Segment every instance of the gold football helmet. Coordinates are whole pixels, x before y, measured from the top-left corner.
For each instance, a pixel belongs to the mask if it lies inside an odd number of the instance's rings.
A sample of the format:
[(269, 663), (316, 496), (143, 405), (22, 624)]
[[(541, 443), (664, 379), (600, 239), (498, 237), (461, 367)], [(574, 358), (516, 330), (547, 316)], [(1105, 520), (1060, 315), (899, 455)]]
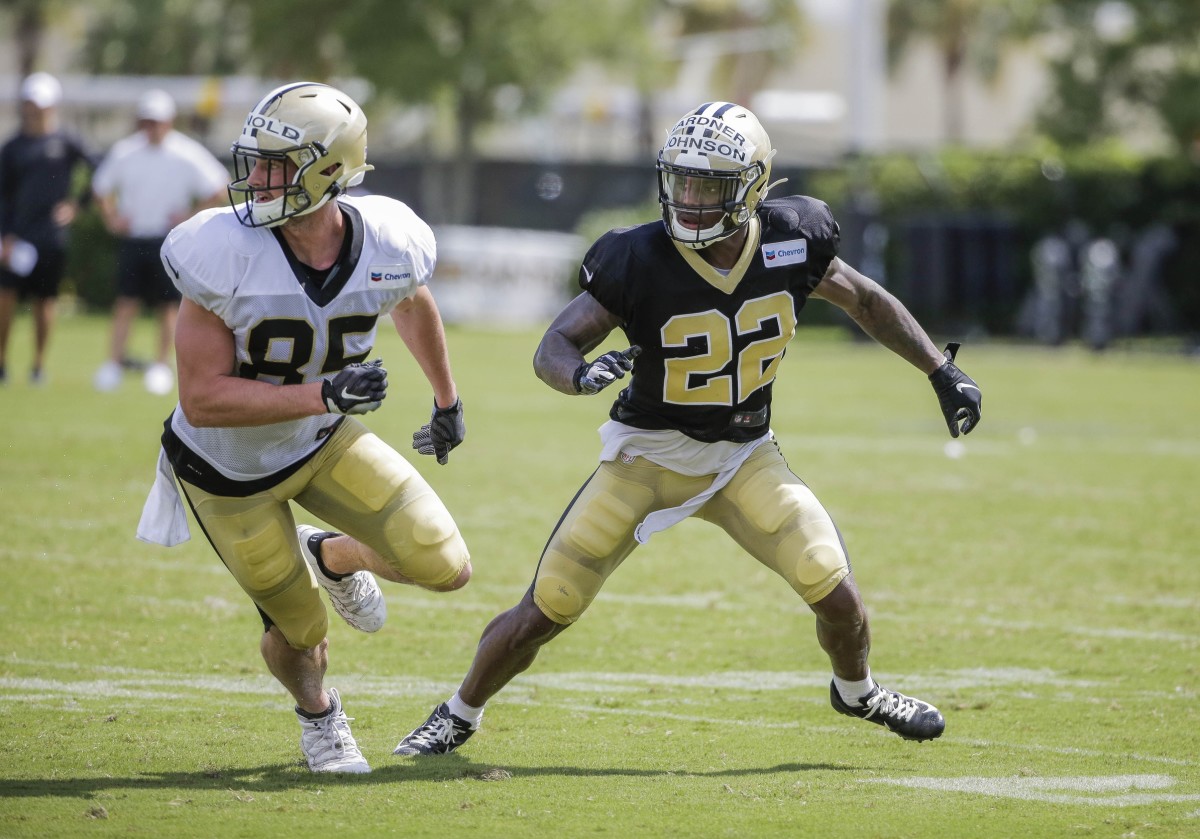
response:
[(659, 198), (666, 230), (674, 240), (691, 249), (701, 249), (729, 237), (746, 224), (767, 194), (772, 159), (776, 153), (766, 132), (752, 112), (742, 106), (726, 102), (711, 102), (699, 106), (680, 119), (668, 133), (667, 139), (658, 156)]
[[(367, 138), (365, 113), (349, 96), (328, 85), (300, 81), (280, 87), (268, 94), (250, 111), (238, 140), (231, 146), (236, 177), (229, 187), (230, 200), (241, 224), (251, 227), (275, 227), (291, 218), (313, 212), (341, 192), (362, 182), (364, 173), (374, 168), (366, 163)], [(255, 185), (249, 180), (259, 162), (267, 163), (265, 181), (261, 172)]]

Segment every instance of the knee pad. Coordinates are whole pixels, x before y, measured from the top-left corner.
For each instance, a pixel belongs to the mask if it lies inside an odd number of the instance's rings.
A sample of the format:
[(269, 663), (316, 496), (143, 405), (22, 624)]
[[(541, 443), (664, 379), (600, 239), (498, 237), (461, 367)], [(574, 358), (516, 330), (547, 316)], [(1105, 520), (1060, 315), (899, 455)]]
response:
[(308, 597), (302, 592), (298, 590), (286, 592), (257, 604), (283, 635), (289, 646), (301, 650), (310, 649), (319, 645), (326, 638), (328, 631), (327, 613), (319, 598)]
[(649, 486), (620, 478), (613, 474), (609, 465), (603, 464), (576, 500), (541, 558), (533, 590), (534, 601), (550, 619), (562, 624), (571, 624), (588, 608), (610, 572), (633, 547), (633, 529), (654, 499), (654, 490)]
[(384, 523), (384, 537), (389, 551), (383, 555), (396, 569), (417, 583), (436, 587), (449, 583), (455, 579), (469, 559), (469, 552), (450, 513), (432, 490), (428, 490), (391, 514)]
[[(457, 534), (458, 528), (449, 511), (440, 500), (431, 492), (417, 498), (410, 504), (390, 517), (384, 528), (390, 537), (394, 530), (407, 530), (411, 524), (411, 538), (420, 549), (441, 545)], [(402, 524), (399, 519), (407, 519), (409, 524)]]
[(602, 586), (604, 579), (601, 575), (550, 547), (542, 557), (534, 585), (533, 594), (535, 602), (547, 617), (558, 623), (570, 624), (576, 621), (588, 607)]
[(849, 572), (849, 565), (831, 521), (827, 529), (832, 532), (832, 541), (827, 533), (813, 534), (810, 528), (799, 528), (779, 542), (776, 561), (781, 573), (796, 592), (808, 603), (815, 603), (828, 595)]

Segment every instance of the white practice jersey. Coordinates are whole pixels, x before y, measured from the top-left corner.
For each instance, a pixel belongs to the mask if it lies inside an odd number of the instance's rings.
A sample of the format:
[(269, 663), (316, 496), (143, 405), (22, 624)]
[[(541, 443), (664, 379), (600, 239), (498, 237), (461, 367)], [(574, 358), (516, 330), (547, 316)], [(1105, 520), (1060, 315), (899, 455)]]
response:
[(207, 203), (217, 194), (223, 195), (230, 178), (226, 169), (203, 145), (173, 129), (158, 145), (150, 143), (145, 133), (139, 131), (117, 142), (96, 170), (93, 177), (93, 189), (97, 195), (114, 195), (118, 211), (129, 223), (128, 236), (156, 239), (165, 236), (173, 224), (173, 219), (189, 215), (195, 203)]
[[(170, 232), (161, 250), (164, 266), (183, 296), (219, 316), (234, 334), (237, 376), (279, 384), (318, 382), (354, 362), (370, 360), (378, 319), (429, 281), (434, 269), (437, 249), (431, 228), (403, 203), (381, 196), (339, 197), (353, 233), (351, 245), (320, 288), (313, 288), (271, 229), (243, 227), (230, 208), (203, 211)], [(196, 428), (190, 424), (179, 405), (172, 416), (171, 430), (192, 450), (230, 480), (245, 481), (268, 477), (303, 459), (320, 446), (339, 417), (327, 414), (256, 427)]]

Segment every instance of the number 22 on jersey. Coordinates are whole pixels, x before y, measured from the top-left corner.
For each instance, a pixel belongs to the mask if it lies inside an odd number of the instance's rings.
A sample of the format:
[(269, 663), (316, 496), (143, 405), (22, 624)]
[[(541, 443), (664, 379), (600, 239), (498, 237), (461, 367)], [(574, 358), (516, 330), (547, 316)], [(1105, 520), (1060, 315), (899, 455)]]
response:
[[(706, 351), (694, 355), (666, 359), (663, 392), (664, 401), (672, 404), (729, 406), (743, 403), (752, 393), (772, 382), (786, 346), (795, 333), (796, 319), (792, 296), (784, 291), (746, 301), (732, 318), (717, 310), (673, 316), (661, 329), (662, 345), (666, 348), (687, 348), (692, 341), (702, 345)], [(763, 337), (751, 341), (737, 355), (737, 362), (733, 374), (717, 375), (734, 360), (734, 336), (744, 336), (763, 332)], [(693, 380), (702, 380), (702, 384), (691, 386)], [(767, 329), (770, 323), (777, 324), (777, 329)]]

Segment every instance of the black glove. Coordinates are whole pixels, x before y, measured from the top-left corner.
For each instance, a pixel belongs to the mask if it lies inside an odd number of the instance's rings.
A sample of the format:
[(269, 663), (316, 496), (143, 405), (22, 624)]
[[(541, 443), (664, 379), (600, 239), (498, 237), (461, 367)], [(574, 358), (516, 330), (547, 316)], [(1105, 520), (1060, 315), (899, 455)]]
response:
[(386, 395), (387, 385), (387, 373), (380, 358), (370, 362), (350, 364), (330, 379), (324, 379), (322, 386), (322, 397), (329, 413), (342, 414), (364, 414), (379, 408)]
[(937, 396), (951, 436), (955, 438), (959, 436), (959, 423), (961, 423), (961, 434), (967, 434), (979, 423), (981, 412), (981, 390), (973, 380), (959, 369), (953, 362), (961, 344), (952, 342), (947, 344), (944, 353), (947, 362), (928, 376)]
[(634, 360), (641, 352), (640, 346), (635, 345), (623, 351), (608, 351), (591, 362), (585, 362), (576, 369), (573, 376), (573, 382), (577, 393), (589, 395), (597, 393), (618, 379), (624, 378), (626, 372), (632, 370)]
[(435, 455), (439, 464), (443, 465), (447, 464), (449, 452), (465, 439), (465, 424), (463, 418), (463, 406), (460, 398), (447, 408), (439, 408), (435, 402), (430, 421), (413, 434), (413, 448), (423, 455)]

